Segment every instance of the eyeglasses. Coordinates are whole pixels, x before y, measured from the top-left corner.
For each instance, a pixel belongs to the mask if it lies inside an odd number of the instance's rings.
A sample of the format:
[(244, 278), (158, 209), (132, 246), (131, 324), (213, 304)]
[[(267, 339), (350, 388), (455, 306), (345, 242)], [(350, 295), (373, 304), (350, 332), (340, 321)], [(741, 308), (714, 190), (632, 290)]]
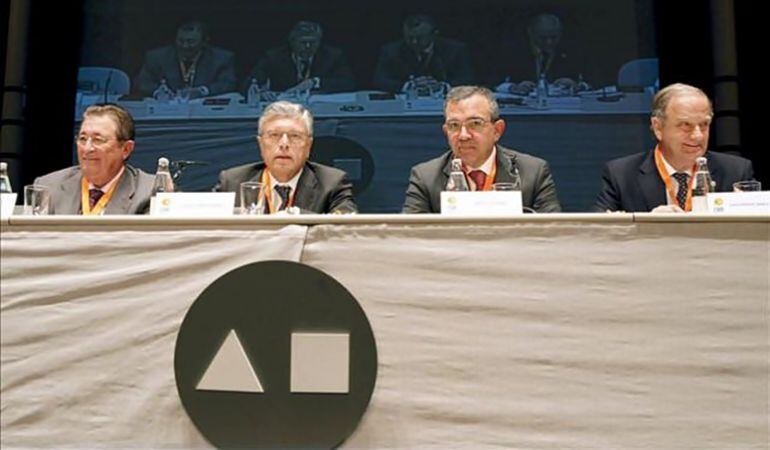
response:
[[(75, 142), (78, 146), (87, 147), (89, 140), (94, 148), (103, 148), (113, 139), (100, 136), (96, 136), (76, 135), (75, 138)], [(122, 141), (116, 138), (115, 141)]]
[(308, 136), (306, 134), (294, 132), (289, 132), (269, 131), (267, 132), (261, 133), (262, 138), (268, 141), (268, 142), (275, 143), (281, 140), (284, 135), (286, 136), (289, 143), (294, 144), (303, 143)]
[(483, 130), (491, 121), (485, 119), (479, 118), (472, 118), (464, 122), (454, 120), (446, 122), (445, 125), (447, 131), (452, 134), (459, 133), (463, 127), (470, 132), (479, 132)]

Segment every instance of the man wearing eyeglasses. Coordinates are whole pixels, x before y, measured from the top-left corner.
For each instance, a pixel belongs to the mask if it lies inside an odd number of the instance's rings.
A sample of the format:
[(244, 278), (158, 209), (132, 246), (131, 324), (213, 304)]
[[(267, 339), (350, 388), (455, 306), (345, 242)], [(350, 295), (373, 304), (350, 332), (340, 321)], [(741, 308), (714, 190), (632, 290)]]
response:
[(79, 132), (75, 137), (79, 165), (54, 172), (36, 179), (34, 183), (49, 187), (51, 198), (49, 213), (62, 215), (142, 214), (148, 211), (154, 177), (130, 165), (127, 161), (134, 148), (134, 124), (131, 115), (123, 108), (114, 104), (100, 104), (90, 106), (85, 110)]
[(240, 183), (248, 181), (262, 182), (266, 198), (265, 207), (268, 213), (296, 210), (311, 213), (354, 213), (358, 211), (353, 196), (352, 185), (348, 180), (345, 171), (308, 161), (313, 141), (313, 117), (309, 110), (301, 105), (283, 101), (278, 101), (267, 106), (258, 122), (258, 141), (263, 161), (239, 166), (222, 171), (217, 185), (213, 190), (224, 192), (236, 192), (236, 205), (240, 204)]
[(451, 150), (439, 157), (412, 167), (403, 213), (440, 213), (440, 192), (444, 190), (449, 176), (452, 158), (460, 158), (471, 190), (491, 190), (492, 183), (507, 182), (518, 183), (521, 190), (523, 208), (537, 212), (560, 212), (561, 208), (547, 162), (539, 158), (499, 146), (498, 142), (505, 129), (505, 123), (499, 116), (499, 108), (492, 92), (485, 87), (473, 86), (459, 86), (450, 90), (444, 104), (445, 121), (443, 128)]

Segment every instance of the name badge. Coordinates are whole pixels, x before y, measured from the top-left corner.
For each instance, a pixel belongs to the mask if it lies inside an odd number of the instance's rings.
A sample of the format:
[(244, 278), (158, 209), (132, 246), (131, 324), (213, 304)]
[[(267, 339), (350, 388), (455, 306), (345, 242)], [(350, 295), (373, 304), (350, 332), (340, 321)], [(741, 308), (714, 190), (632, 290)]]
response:
[(770, 213), (770, 191), (751, 191), (747, 192), (734, 192), (712, 193), (707, 194), (707, 199), (708, 211), (714, 213), (727, 213), (731, 214), (750, 213)]
[(219, 217), (232, 216), (234, 212), (235, 192), (227, 192), (225, 193), (159, 193), (151, 200), (150, 213), (152, 216), (175, 217)]
[(514, 215), (519, 215), (523, 213), (521, 191), (476, 191), (454, 192), (445, 191), (441, 193), (441, 215), (467, 216)]
[(0, 196), (0, 218), (5, 218), (10, 217), (13, 213), (16, 201), (17, 195), (16, 193), (2, 193)]

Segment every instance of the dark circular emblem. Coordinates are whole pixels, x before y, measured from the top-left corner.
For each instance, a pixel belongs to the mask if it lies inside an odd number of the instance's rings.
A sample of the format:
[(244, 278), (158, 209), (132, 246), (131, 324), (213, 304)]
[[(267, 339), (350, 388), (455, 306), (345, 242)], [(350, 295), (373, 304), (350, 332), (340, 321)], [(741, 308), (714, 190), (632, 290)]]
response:
[(374, 388), (377, 371), (377, 351), (370, 324), (356, 299), (338, 282), (327, 274), (304, 264), (284, 261), (267, 261), (242, 266), (220, 277), (204, 290), (187, 312), (177, 337), (174, 364), (177, 388), (183, 406), (196, 427), (210, 443), (221, 448), (332, 448), (341, 444), (356, 428), (368, 405)]

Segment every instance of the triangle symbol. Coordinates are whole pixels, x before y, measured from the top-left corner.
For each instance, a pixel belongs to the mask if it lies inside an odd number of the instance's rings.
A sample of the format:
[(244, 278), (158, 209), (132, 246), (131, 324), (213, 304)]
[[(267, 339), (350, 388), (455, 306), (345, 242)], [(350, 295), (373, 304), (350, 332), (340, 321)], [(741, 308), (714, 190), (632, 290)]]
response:
[(198, 390), (229, 391), (239, 392), (264, 393), (263, 388), (234, 329), (229, 334), (215, 355), (195, 389)]

